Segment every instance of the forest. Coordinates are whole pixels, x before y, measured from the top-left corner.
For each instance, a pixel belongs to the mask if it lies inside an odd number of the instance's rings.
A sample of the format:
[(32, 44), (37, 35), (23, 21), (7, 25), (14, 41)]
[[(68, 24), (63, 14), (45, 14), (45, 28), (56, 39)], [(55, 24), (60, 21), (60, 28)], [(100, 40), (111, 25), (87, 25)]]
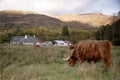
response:
[(118, 19), (118, 20), (114, 22), (110, 25), (103, 26), (98, 29), (96, 33), (96, 39), (101, 40), (110, 40), (113, 44), (114, 45), (119, 45), (120, 47), (120, 19)]

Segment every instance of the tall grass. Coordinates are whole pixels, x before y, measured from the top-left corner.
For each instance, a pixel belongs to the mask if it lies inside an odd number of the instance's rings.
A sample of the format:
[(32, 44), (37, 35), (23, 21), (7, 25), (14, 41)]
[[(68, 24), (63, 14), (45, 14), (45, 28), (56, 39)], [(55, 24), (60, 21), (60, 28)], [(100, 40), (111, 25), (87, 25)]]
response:
[(103, 61), (99, 62), (96, 64), (93, 63), (90, 65), (87, 63), (86, 62), (82, 64), (77, 63), (74, 67), (69, 67), (68, 63), (62, 59), (65, 57), (67, 57), (73, 52), (67, 48), (69, 47), (42, 47), (36, 48), (33, 46), (29, 46), (11, 45), (1, 45), (0, 48), (0, 71), (1, 69), (0, 75), (0, 79), (3, 80), (120, 80), (120, 47), (114, 47), (112, 51), (112, 57), (113, 65), (108, 69), (110, 70), (105, 69)]

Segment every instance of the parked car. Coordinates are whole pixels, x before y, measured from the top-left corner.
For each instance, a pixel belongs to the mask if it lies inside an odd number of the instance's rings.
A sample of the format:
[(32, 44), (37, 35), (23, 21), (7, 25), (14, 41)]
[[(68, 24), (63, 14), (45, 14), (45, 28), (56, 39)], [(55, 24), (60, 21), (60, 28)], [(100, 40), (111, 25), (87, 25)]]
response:
[(54, 40), (53, 43), (53, 45), (58, 46), (68, 46), (68, 43), (67, 43), (62, 40)]

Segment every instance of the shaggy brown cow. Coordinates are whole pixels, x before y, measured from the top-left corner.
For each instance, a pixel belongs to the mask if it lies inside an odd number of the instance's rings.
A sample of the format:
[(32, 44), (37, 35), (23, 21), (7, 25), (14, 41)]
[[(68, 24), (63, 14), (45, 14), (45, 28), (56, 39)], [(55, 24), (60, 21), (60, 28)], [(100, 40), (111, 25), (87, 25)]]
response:
[(77, 60), (81, 62), (79, 63), (83, 63), (85, 61), (89, 62), (90, 64), (92, 60), (94, 63), (95, 61), (95, 63), (101, 59), (103, 60), (107, 68), (108, 67), (111, 65), (111, 49), (112, 45), (110, 41), (106, 40), (102, 40), (98, 41), (94, 40), (83, 40), (85, 41), (80, 41), (78, 44), (73, 47), (74, 49), (74, 50), (71, 56), (65, 60), (68, 60), (70, 66), (74, 66)]

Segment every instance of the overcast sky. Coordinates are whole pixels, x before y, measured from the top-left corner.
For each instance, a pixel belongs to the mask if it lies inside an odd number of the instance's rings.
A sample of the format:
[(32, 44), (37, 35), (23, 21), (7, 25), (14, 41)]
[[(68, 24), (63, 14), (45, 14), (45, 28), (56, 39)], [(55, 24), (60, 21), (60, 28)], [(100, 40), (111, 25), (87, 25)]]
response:
[(118, 12), (119, 10), (120, 12), (120, 0), (0, 0), (0, 10), (17, 10), (32, 11), (44, 13), (59, 14), (76, 14), (91, 13), (100, 13), (108, 15), (113, 15), (113, 14)]

